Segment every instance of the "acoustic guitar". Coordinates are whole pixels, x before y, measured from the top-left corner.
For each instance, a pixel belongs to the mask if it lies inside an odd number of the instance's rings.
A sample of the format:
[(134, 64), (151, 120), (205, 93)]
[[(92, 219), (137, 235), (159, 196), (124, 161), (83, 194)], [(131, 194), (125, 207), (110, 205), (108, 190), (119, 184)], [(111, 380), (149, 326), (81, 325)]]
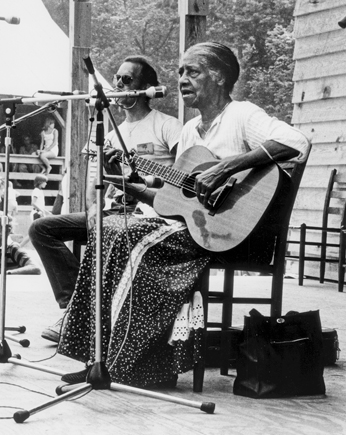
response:
[[(214, 192), (209, 203), (210, 208), (206, 208), (198, 201), (194, 185), (196, 175), (209, 168), (219, 162), (208, 149), (202, 146), (195, 146), (186, 150), (177, 160), (173, 166), (169, 167), (141, 157), (135, 154), (131, 154), (135, 167), (139, 172), (160, 177), (164, 182), (163, 187), (158, 190), (154, 200), (154, 209), (162, 217), (184, 220), (191, 235), (195, 242), (205, 249), (214, 252), (222, 252), (234, 248), (247, 238), (257, 226), (279, 192), (282, 184), (282, 169), (275, 163), (239, 172), (228, 179), (226, 183)], [(115, 160), (122, 161), (122, 151), (115, 155)]]

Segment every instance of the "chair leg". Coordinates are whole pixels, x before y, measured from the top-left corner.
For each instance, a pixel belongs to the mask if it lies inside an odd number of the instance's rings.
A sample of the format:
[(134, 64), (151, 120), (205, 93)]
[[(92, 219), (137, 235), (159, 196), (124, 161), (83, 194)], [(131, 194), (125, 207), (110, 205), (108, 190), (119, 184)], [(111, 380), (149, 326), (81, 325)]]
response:
[(325, 272), (326, 266), (326, 250), (327, 236), (327, 232), (322, 230), (321, 247), (321, 251), (320, 270), (320, 283), (324, 283)]
[(339, 292), (343, 292), (344, 283), (345, 277), (345, 262), (346, 236), (346, 232), (343, 230), (341, 230), (340, 237), (339, 257), (338, 274), (338, 290)]
[(271, 309), (270, 312), (271, 316), (276, 317), (281, 316), (282, 312), (283, 287), (284, 268), (281, 269), (283, 270), (276, 270), (273, 275), (272, 281), (271, 296), (272, 301), (271, 305)]
[(299, 257), (299, 261), (298, 282), (299, 286), (303, 286), (305, 259), (305, 252), (306, 232), (306, 224), (302, 224), (300, 230), (300, 238)]
[(206, 331), (205, 329), (203, 333), (202, 344), (203, 349), (202, 354), (202, 359), (195, 364), (193, 370), (193, 391), (198, 393), (203, 391), (204, 376), (205, 370), (206, 348)]
[(78, 241), (74, 241), (73, 244), (73, 253), (78, 260), (81, 261), (81, 245)]
[(226, 266), (224, 274), (224, 284), (223, 288), (224, 296), (222, 311), (222, 320), (221, 343), (220, 370), (220, 374), (226, 376), (228, 375), (229, 364), (230, 358), (230, 348), (231, 344), (230, 335), (231, 334), (229, 329), (232, 325), (233, 305), (234, 283), (234, 270)]
[(339, 292), (343, 292), (344, 281), (345, 273), (345, 266), (343, 265), (339, 265), (338, 282), (338, 290)]

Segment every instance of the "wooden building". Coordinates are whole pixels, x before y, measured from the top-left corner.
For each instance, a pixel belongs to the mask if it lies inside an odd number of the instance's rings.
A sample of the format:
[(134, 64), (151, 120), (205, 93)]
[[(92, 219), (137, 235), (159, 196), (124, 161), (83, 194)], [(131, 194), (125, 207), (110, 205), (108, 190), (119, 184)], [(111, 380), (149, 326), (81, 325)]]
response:
[[(346, 0), (297, 0), (294, 13), (295, 23), (294, 29), (295, 43), (294, 58), (295, 62), (293, 99), (294, 107), (292, 123), (306, 134), (312, 142), (312, 150), (297, 198), (290, 225), (298, 226), (302, 223), (309, 225), (321, 225), (325, 194), (330, 173), (333, 168), (337, 169), (339, 177), (346, 181), (346, 29), (341, 28), (338, 23), (346, 16)], [(306, 274), (318, 276), (319, 263), (306, 263)], [(336, 265), (328, 265), (326, 277), (336, 278)], [(297, 272), (297, 262), (287, 261), (287, 271)], [(318, 253), (318, 248), (311, 247), (314, 253)], [(332, 225), (336, 225), (340, 222), (335, 219)], [(293, 229), (291, 238), (297, 235)], [(316, 233), (315, 238), (321, 238)], [(288, 248), (292, 251), (293, 245)]]

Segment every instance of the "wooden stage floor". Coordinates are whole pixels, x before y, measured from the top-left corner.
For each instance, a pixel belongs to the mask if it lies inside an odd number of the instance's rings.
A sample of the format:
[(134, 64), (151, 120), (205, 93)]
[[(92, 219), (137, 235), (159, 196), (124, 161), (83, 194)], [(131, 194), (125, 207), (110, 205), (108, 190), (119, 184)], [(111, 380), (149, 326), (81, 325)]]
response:
[[(13, 414), (20, 409), (31, 410), (55, 396), (55, 388), (62, 383), (59, 376), (9, 363), (0, 363), (0, 426), (2, 434), (57, 434), (86, 435), (99, 433), (154, 435), (236, 435), (341, 434), (346, 433), (346, 313), (345, 309), (346, 293), (338, 293), (335, 285), (327, 284), (321, 285), (314, 281), (306, 280), (303, 287), (299, 287), (296, 279), (285, 279), (283, 314), (289, 310), (301, 311), (319, 309), (323, 326), (336, 329), (339, 337), (341, 351), (340, 358), (335, 365), (325, 368), (326, 395), (285, 399), (257, 400), (233, 395), (232, 386), (237, 372), (231, 369), (228, 376), (220, 376), (217, 368), (207, 368), (204, 390), (201, 394), (192, 393), (192, 372), (179, 376), (177, 388), (170, 390), (160, 390), (161, 393), (196, 402), (212, 402), (216, 404), (215, 414), (207, 414), (196, 408), (129, 393), (107, 390), (95, 390), (80, 398), (59, 404), (32, 415), (22, 425), (13, 421)], [(55, 302), (47, 278), (44, 274), (39, 276), (8, 276), (6, 290), (6, 326), (26, 325), (26, 333), (19, 336), (30, 340), (30, 347), (24, 348), (12, 341), (7, 341), (13, 354), (19, 353), (23, 360), (35, 361), (47, 359), (39, 364), (67, 372), (83, 369), (83, 364), (55, 354), (56, 346), (40, 337), (42, 329), (56, 321), (62, 313)], [(270, 281), (268, 277), (239, 277), (235, 278), (237, 287), (243, 295), (245, 291), (263, 293), (268, 290)], [(243, 317), (252, 307), (245, 306), (235, 313), (236, 323), (241, 324)], [(220, 284), (220, 275), (211, 278), (214, 290)], [(217, 316), (217, 308), (213, 308), (212, 316)]]

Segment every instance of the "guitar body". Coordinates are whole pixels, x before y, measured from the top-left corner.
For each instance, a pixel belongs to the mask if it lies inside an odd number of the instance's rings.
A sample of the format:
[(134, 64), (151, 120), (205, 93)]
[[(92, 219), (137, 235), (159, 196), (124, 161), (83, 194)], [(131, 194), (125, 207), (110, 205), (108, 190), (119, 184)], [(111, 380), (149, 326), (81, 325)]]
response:
[[(154, 202), (154, 210), (163, 217), (179, 219), (183, 218), (193, 239), (204, 249), (214, 252), (221, 252), (234, 248), (246, 239), (257, 226), (277, 195), (280, 189), (283, 175), (280, 168), (276, 164), (273, 164), (240, 172), (231, 177), (237, 179), (230, 192), (220, 206), (213, 214), (199, 202), (194, 192), (188, 191), (183, 187), (178, 187), (167, 183), (157, 192)], [(200, 146), (194, 146), (185, 151), (178, 159), (173, 168), (190, 174), (192, 186), (193, 184), (194, 176), (206, 169), (218, 163), (218, 162), (207, 148)]]

